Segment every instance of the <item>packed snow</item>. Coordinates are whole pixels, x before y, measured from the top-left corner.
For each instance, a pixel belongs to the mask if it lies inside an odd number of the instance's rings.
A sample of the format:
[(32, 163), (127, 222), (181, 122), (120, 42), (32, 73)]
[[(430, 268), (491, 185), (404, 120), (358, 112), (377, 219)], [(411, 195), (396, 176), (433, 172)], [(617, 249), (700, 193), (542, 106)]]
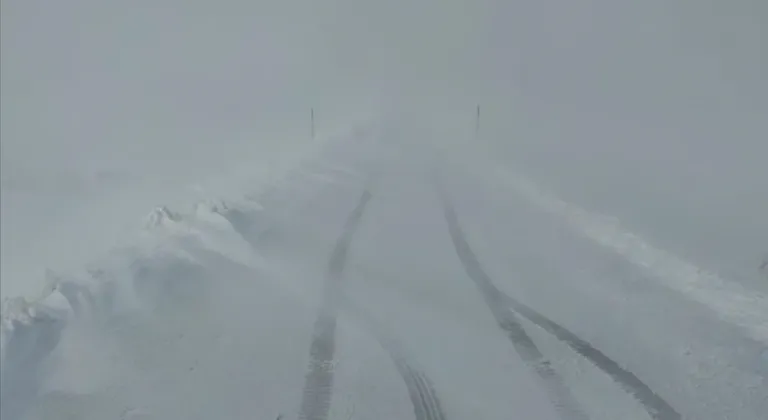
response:
[(223, 2), (124, 2), (3, 0), (0, 27), (2, 59), (0, 286), (0, 414), (3, 420), (121, 419), (440, 420), (528, 418), (546, 420), (759, 420), (768, 412), (768, 90), (764, 43), (768, 8), (748, 0), (707, 4), (693, 0), (512, 2), (492, 0), (363, 0)]
[[(694, 269), (704, 280), (684, 288), (673, 282), (687, 279), (665, 269), (684, 262), (644, 242), (622, 247), (617, 236), (597, 236), (604, 219), (558, 200), (527, 180), (499, 175), (500, 167), (464, 164), (482, 158), (455, 143), (449, 147), (400, 141), (426, 132), (400, 128), (357, 129), (324, 144), (324, 148), (266, 187), (235, 200), (203, 199), (186, 212), (160, 206), (150, 211), (134, 244), (113, 251), (76, 273), (47, 273), (43, 295), (35, 299), (8, 299), (4, 302), (2, 332), (2, 411), (9, 418), (276, 418), (368, 418), (380, 415), (401, 418), (504, 418), (516, 410), (536, 418), (640, 419), (717, 418), (736, 412), (742, 418), (758, 418), (766, 408), (766, 353), (760, 329), (768, 319), (757, 295), (741, 295), (735, 284)], [(314, 314), (329, 305), (340, 314), (330, 337), (336, 351), (325, 358), (307, 362)], [(484, 303), (461, 264), (479, 264), (493, 290)], [(529, 337), (520, 342), (504, 338), (508, 322), (517, 322)], [(312, 370), (332, 376), (326, 398), (312, 377)], [(451, 225), (457, 223), (467, 242), (453, 251)], [(441, 200), (455, 203), (455, 215), (444, 221)], [(634, 247), (662, 256), (646, 265)], [(502, 309), (507, 295), (527, 306)], [(461, 258), (462, 247), (471, 247), (474, 261)], [(560, 268), (546, 265), (557, 254), (563, 263)], [(419, 408), (416, 402), (427, 396), (435, 400)], [(526, 357), (530, 345), (541, 360)], [(354, 210), (361, 193), (367, 199)]]

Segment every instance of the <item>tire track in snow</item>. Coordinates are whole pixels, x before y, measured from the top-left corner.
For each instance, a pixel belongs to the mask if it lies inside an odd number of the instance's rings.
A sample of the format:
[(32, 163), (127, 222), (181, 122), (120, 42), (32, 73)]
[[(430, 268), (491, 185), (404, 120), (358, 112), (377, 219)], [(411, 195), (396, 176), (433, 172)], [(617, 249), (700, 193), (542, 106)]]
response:
[(445, 216), (449, 228), (449, 232), (458, 256), (468, 275), (475, 283), (500, 328), (506, 333), (516, 351), (527, 365), (539, 376), (548, 392), (553, 403), (564, 419), (590, 419), (581, 406), (576, 400), (559, 375), (544, 356), (519, 322), (516, 315), (506, 303), (501, 292), (497, 289), (483, 269), (465, 238), (464, 234), (460, 227), (455, 211), (445, 195), (441, 192)]
[(441, 192), (445, 215), (456, 251), (467, 273), (477, 285), (502, 329), (507, 331), (516, 348), (526, 362), (532, 365), (545, 382), (555, 382), (549, 384), (550, 390), (555, 390), (555, 397), (567, 397), (566, 404), (571, 402), (570, 394), (559, 394), (565, 386), (516, 319), (513, 310), (566, 344), (605, 373), (624, 390), (635, 398), (654, 420), (677, 420), (682, 417), (673, 407), (652, 390), (635, 375), (622, 367), (590, 344), (573, 333), (499, 290), (482, 268), (476, 256), (470, 247), (460, 226), (455, 210), (445, 195)]
[(342, 274), (351, 242), (366, 207), (372, 196), (369, 190), (365, 190), (362, 195), (356, 207), (347, 220), (330, 258), (324, 286), (324, 302), (314, 325), (312, 342), (310, 347), (308, 372), (305, 379), (299, 415), (299, 420), (327, 420), (333, 392), (334, 373), (333, 366), (335, 347), (336, 312), (340, 291)]
[(573, 333), (524, 304), (507, 295), (502, 295), (512, 308), (524, 317), (573, 349), (609, 376), (627, 392), (643, 405), (651, 417), (658, 420), (676, 420), (681, 418), (680, 414), (675, 411), (668, 403), (652, 390), (635, 375), (628, 371), (590, 344)]
[(426, 375), (410, 365), (395, 341), (386, 334), (382, 326), (369, 314), (344, 297), (341, 288), (342, 275), (353, 236), (358, 226), (368, 202), (373, 197), (367, 189), (361, 197), (356, 208), (349, 217), (329, 261), (328, 273), (326, 277), (324, 305), (319, 314), (315, 324), (310, 352), (309, 372), (306, 377), (299, 420), (327, 420), (333, 394), (336, 312), (339, 305), (343, 303), (345, 308), (355, 313), (358, 320), (364, 322), (367, 330), (371, 332), (390, 357), (408, 389), (410, 399), (413, 405), (416, 420), (445, 420), (444, 414), (431, 382)]
[[(446, 420), (441, 405), (430, 379), (423, 373), (409, 364), (395, 340), (390, 337), (373, 317), (341, 294), (340, 285), (329, 285), (328, 282), (339, 282), (353, 232), (362, 215), (363, 208), (372, 197), (368, 190), (360, 200), (357, 208), (349, 218), (342, 236), (339, 240), (329, 263), (326, 290), (331, 286), (334, 290), (326, 296), (326, 302), (342, 298), (340, 309), (352, 312), (357, 316), (356, 321), (363, 322), (367, 331), (371, 333), (388, 354), (407, 388), (413, 407), (416, 420)], [(302, 419), (317, 418), (309, 416), (322, 412), (327, 419), (332, 396), (333, 376), (333, 355), (335, 351), (335, 330), (336, 320), (333, 310), (327, 310), (331, 305), (322, 307), (315, 324), (313, 342), (310, 351), (310, 372), (306, 377), (302, 406)], [(250, 236), (248, 215), (240, 212), (233, 214), (230, 208), (228, 218), (235, 228), (254, 249), (257, 245), (255, 239)], [(312, 406), (306, 408), (307, 403)], [(280, 415), (278, 420), (284, 417)]]
[(371, 315), (345, 297), (344, 302), (344, 308), (356, 315), (356, 320), (364, 324), (366, 330), (374, 336), (382, 347), (388, 354), (393, 362), (407, 389), (412, 403), (416, 420), (445, 420), (446, 418), (432, 383), (426, 375), (409, 364), (396, 340), (386, 333), (384, 327)]

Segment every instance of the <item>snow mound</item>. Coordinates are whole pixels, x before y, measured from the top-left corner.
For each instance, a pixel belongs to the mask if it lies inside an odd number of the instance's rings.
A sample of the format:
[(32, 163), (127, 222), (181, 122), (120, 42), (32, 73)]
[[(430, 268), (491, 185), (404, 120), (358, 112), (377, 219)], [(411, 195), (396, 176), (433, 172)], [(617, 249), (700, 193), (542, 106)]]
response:
[[(0, 314), (0, 418), (11, 420), (23, 418), (39, 397), (47, 392), (54, 375), (50, 368), (54, 360), (78, 361), (95, 352), (74, 332), (82, 325), (112, 328), (117, 324), (136, 321), (151, 321), (154, 315), (165, 313), (169, 306), (198, 310), (214, 292), (214, 282), (231, 280), (217, 277), (211, 273), (231, 272), (263, 277), (266, 265), (246, 238), (254, 238), (253, 230), (267, 229), (270, 216), (264, 212), (259, 200), (267, 198), (281, 202), (290, 198), (297, 186), (301, 187), (307, 180), (302, 166), (320, 150), (344, 138), (315, 143), (310, 153), (300, 154), (301, 159), (289, 159), (284, 166), (264, 169), (270, 174), (259, 174), (259, 179), (251, 178), (242, 183), (226, 179), (221, 182), (228, 188), (212, 188), (228, 198), (199, 201), (189, 212), (176, 212), (165, 206), (155, 207), (145, 218), (134, 241), (118, 249), (112, 249), (77, 272), (57, 273), (50, 270), (45, 271), (45, 285), (35, 299), (16, 298), (3, 300)], [(99, 389), (98, 380), (67, 389)], [(67, 357), (61, 355), (67, 348), (79, 349)], [(201, 186), (195, 190), (204, 191), (209, 190)], [(86, 357), (89, 365), (95, 361)], [(97, 363), (111, 364), (111, 360)], [(337, 174), (343, 174), (343, 169), (338, 169)], [(233, 198), (225, 193), (231, 190)], [(242, 191), (252, 191), (243, 196)]]
[(181, 221), (181, 215), (173, 212), (165, 206), (160, 206), (155, 208), (146, 216), (144, 224), (145, 229), (151, 229), (159, 227), (173, 225)]
[(229, 209), (227, 203), (222, 200), (212, 199), (199, 202), (195, 205), (195, 214), (206, 213), (214, 213), (221, 214)]
[(206, 200), (196, 204), (189, 214), (177, 213), (164, 206), (154, 208), (145, 219), (144, 230), (136, 242), (124, 248), (113, 250), (79, 272), (60, 274), (46, 269), (45, 285), (38, 298), (28, 300), (22, 297), (4, 299), (0, 313), (0, 364), (1, 418), (19, 419), (40, 391), (47, 372), (43, 367), (61, 341), (62, 331), (75, 322), (106, 324), (120, 318), (149, 316), (169, 305), (196, 305), (203, 301), (210, 287), (208, 273), (217, 264), (231, 264), (257, 271), (263, 268), (263, 262), (228, 219), (230, 212), (244, 210), (222, 200)]

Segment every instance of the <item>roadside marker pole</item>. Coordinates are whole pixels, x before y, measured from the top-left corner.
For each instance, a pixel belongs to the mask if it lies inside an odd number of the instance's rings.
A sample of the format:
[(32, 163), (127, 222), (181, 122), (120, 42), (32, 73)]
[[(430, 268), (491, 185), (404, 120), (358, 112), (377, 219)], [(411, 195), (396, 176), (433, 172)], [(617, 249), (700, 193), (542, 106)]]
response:
[(315, 138), (315, 123), (314, 108), (311, 108), (311, 139), (314, 140)]
[(475, 134), (475, 138), (477, 138), (479, 134), (480, 122), (480, 106), (478, 103), (476, 110), (476, 117)]

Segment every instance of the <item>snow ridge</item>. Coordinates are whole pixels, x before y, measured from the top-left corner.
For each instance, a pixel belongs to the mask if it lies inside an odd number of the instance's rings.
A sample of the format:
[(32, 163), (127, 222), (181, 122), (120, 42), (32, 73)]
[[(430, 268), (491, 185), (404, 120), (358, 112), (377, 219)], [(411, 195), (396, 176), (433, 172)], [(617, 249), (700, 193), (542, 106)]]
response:
[(251, 249), (226, 218), (227, 210), (236, 207), (219, 200), (199, 202), (192, 213), (186, 214), (172, 211), (164, 206), (153, 209), (145, 219), (144, 229), (138, 242), (124, 249), (116, 250), (81, 272), (65, 276), (47, 270), (45, 287), (37, 298), (29, 299), (22, 297), (8, 298), (3, 301), (0, 316), (0, 389), (2, 402), (2, 418), (14, 419), (22, 416), (25, 409), (39, 391), (43, 374), (41, 370), (45, 359), (57, 346), (63, 329), (72, 322), (85, 317), (96, 322), (105, 322), (114, 317), (126, 314), (138, 315), (160, 309), (164, 303), (176, 293), (188, 294), (198, 286), (194, 275), (172, 276), (163, 273), (174, 272), (193, 273), (205, 266), (212, 254), (257, 269), (259, 261)]
[(615, 252), (646, 271), (662, 284), (707, 307), (725, 321), (740, 327), (753, 339), (768, 345), (768, 297), (756, 291), (749, 291), (737, 283), (724, 279), (717, 274), (699, 267), (667, 251), (654, 246), (638, 235), (624, 228), (616, 218), (592, 213), (572, 203), (564, 201), (522, 176), (511, 172), (500, 167), (496, 172), (510, 187), (527, 200), (541, 209), (562, 219), (575, 230), (596, 243)]
[(171, 224), (179, 222), (182, 216), (173, 212), (165, 206), (160, 206), (155, 208), (146, 216), (144, 225), (145, 229), (151, 229), (163, 226), (167, 226)]
[(44, 363), (60, 342), (63, 330), (80, 322), (107, 324), (112, 320), (128, 317), (141, 317), (163, 309), (170, 302), (196, 301), (209, 285), (205, 271), (220, 264), (234, 264), (258, 273), (265, 270), (265, 263), (243, 236), (243, 216), (249, 224), (269, 225), (269, 217), (263, 214), (261, 201), (284, 195), (287, 190), (306, 188), (305, 182), (318, 182), (306, 177), (307, 165), (316, 161), (328, 147), (340, 143), (348, 144), (349, 136), (370, 135), (364, 126), (353, 126), (351, 130), (336, 134), (314, 144), (302, 153), (295, 153), (282, 164), (272, 164), (259, 169), (256, 178), (252, 172), (235, 174), (236, 180), (222, 179), (227, 188), (213, 187), (228, 199), (207, 199), (199, 201), (187, 212), (175, 211), (166, 206), (154, 207), (144, 218), (137, 237), (127, 245), (107, 252), (105, 256), (76, 272), (63, 274), (47, 270), (45, 285), (36, 298), (5, 298), (0, 309), (0, 404), (0, 418), (12, 420), (22, 418), (42, 390), (46, 373)]

